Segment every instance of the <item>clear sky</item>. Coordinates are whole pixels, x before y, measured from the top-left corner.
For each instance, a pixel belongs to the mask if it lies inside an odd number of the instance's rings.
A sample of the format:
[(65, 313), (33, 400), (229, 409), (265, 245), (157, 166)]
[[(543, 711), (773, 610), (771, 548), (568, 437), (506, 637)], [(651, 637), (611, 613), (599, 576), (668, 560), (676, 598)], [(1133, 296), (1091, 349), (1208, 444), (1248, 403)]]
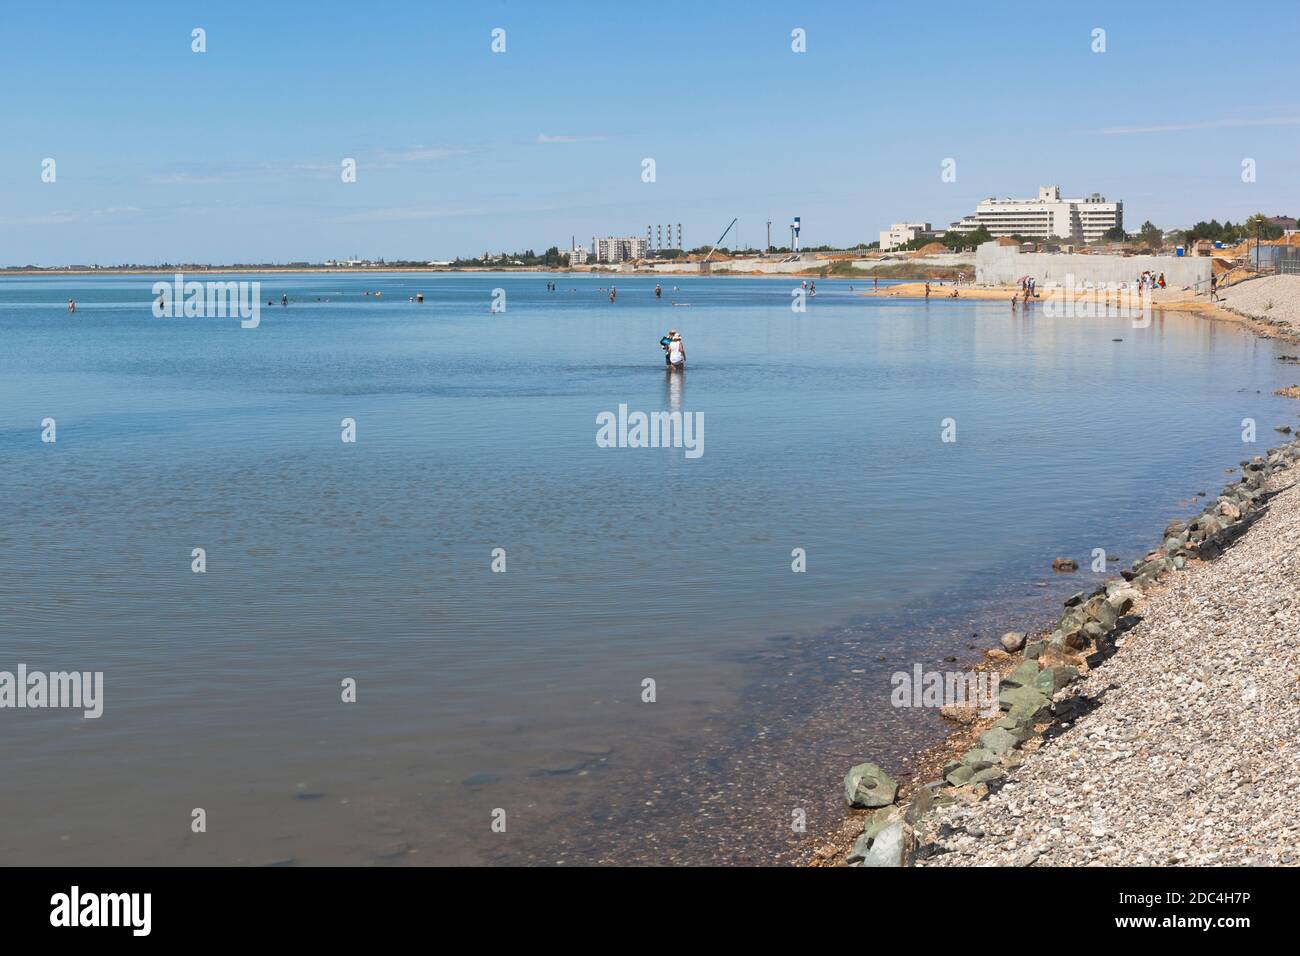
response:
[[(647, 223), (682, 222), (687, 247), (712, 242), (735, 215), (742, 243), (761, 246), (768, 218), (779, 241), (791, 216), (802, 216), (804, 245), (870, 242), (893, 221), (955, 221), (985, 196), (1032, 196), (1041, 183), (1122, 200), (1130, 231), (1149, 218), (1164, 228), (1255, 213), (1300, 215), (1300, 2), (1276, 0), (1241, 6), (1220, 2), (727, 2), (386, 2), (56, 3), (6, 3), (0, 29), (0, 264), (292, 261), (350, 256), (424, 259), (589, 241), (593, 234), (644, 234)], [(207, 53), (190, 50), (195, 27), (206, 29)], [(343, 159), (357, 161), (357, 182), (341, 181)], [(492, 29), (506, 30), (506, 52), (492, 53)], [(791, 51), (794, 28), (806, 30), (806, 53)], [(945, 158), (956, 159), (956, 182), (940, 181)], [(656, 182), (642, 182), (642, 159), (654, 158)], [(1242, 182), (1242, 160), (1255, 160), (1256, 182)], [(1092, 52), (1094, 28), (1105, 29), (1105, 53)], [(45, 158), (56, 160), (54, 183), (41, 181)]]

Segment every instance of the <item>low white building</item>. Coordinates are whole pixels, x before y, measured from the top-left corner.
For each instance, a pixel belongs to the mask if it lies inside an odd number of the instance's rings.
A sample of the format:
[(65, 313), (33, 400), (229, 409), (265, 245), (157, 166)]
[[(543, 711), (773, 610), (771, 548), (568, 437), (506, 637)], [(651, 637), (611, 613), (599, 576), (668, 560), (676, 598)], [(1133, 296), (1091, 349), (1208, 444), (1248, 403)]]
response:
[(919, 238), (936, 239), (942, 236), (943, 232), (933, 230), (930, 223), (899, 223), (891, 225), (890, 229), (879, 231), (879, 247), (881, 251), (887, 251), (904, 246)]
[(1096, 192), (1085, 198), (1062, 198), (1059, 186), (1040, 186), (1037, 199), (997, 199), (991, 197), (980, 202), (974, 214), (952, 224), (952, 229), (959, 232), (971, 232), (983, 226), (994, 237), (1017, 235), (1045, 239), (1058, 238), (1082, 242), (1100, 240), (1109, 229), (1123, 226), (1123, 202), (1110, 202)]
[(568, 251), (569, 263), (570, 266), (582, 265), (587, 263), (589, 255), (588, 251), (584, 248), (575, 246), (574, 248)]

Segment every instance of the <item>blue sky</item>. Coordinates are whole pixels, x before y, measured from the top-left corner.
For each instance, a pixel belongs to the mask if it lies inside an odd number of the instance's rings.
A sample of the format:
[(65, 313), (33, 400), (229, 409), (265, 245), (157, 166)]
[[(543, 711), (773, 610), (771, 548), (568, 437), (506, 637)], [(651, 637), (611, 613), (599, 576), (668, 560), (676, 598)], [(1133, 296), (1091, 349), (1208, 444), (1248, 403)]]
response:
[[(590, 240), (593, 234), (644, 234), (646, 223), (682, 222), (687, 246), (710, 243), (736, 215), (742, 242), (760, 246), (769, 217), (776, 240), (791, 216), (802, 216), (804, 244), (871, 242), (891, 221), (956, 220), (986, 195), (1032, 195), (1039, 184), (1058, 183), (1069, 196), (1097, 191), (1123, 201), (1130, 230), (1147, 218), (1169, 228), (1203, 218), (1240, 219), (1256, 211), (1300, 215), (1300, 103), (1296, 91), (1300, 5), (1290, 0), (1236, 8), (1220, 3), (532, 3), (483, 0), (476, 3), (64, 3), (7, 5), (0, 45), (0, 264), (283, 261), (350, 256), (425, 259)], [(207, 53), (190, 52), (193, 28), (207, 30)], [(357, 159), (357, 182), (341, 182), (342, 159)], [(791, 52), (791, 29), (806, 30), (807, 53)], [(491, 53), (491, 30), (506, 29), (506, 53)], [(56, 159), (57, 182), (41, 182), (41, 162)], [(940, 164), (955, 158), (957, 181), (941, 182)], [(1092, 53), (1092, 30), (1106, 30), (1106, 53)], [(645, 157), (656, 160), (656, 182), (640, 180)], [(1241, 163), (1256, 160), (1257, 181), (1242, 183)]]

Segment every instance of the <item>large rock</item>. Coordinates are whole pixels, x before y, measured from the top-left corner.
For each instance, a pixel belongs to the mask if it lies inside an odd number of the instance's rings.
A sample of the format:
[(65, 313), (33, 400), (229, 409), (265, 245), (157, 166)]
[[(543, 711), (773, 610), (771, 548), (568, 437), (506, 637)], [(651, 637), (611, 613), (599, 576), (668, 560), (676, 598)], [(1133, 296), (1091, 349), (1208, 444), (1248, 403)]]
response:
[(1026, 660), (1013, 671), (999, 680), (999, 687), (1017, 687), (1032, 686), (1037, 677), (1039, 670), (1038, 662), (1032, 660)]
[(961, 762), (976, 772), (997, 763), (998, 754), (992, 751), (981, 747), (972, 749), (961, 758)]
[(1112, 592), (1107, 601), (1118, 616), (1122, 616), (1131, 611), (1137, 599), (1141, 596), (1139, 591), (1126, 587)]
[(1058, 630), (1053, 633), (1052, 643), (1058, 646), (1079, 650), (1086, 647), (1090, 639), (1082, 626), (1075, 626), (1068, 631)]
[(1110, 631), (1119, 621), (1119, 611), (1115, 610), (1115, 606), (1108, 600), (1104, 600), (1098, 605), (1093, 619), (1097, 623), (1101, 624), (1101, 631)]
[(1072, 572), (1078, 570), (1078, 564), (1073, 558), (1065, 557), (1056, 557), (1051, 564), (1054, 571), (1063, 572)]
[(1022, 649), (1025, 645), (1026, 635), (1021, 632), (1007, 632), (1002, 635), (1000, 639), (1000, 643), (1003, 649), (1009, 653), (1013, 653)]
[(1018, 738), (1005, 728), (995, 727), (983, 733), (980, 737), (981, 747), (999, 756), (1016, 747), (1023, 738)]
[(849, 865), (867, 867), (900, 867), (909, 865), (915, 848), (915, 839), (912, 829), (906, 822), (900, 808), (892, 806), (874, 813), (847, 858)]
[(1053, 694), (1073, 682), (1079, 679), (1080, 673), (1077, 668), (1067, 665), (1061, 665), (1045, 669), (1040, 676), (1049, 679), (1037, 686), (1046, 693)]
[(1084, 662), (1082, 657), (1074, 653), (1067, 648), (1059, 646), (1048, 646), (1038, 658), (1038, 663), (1044, 668), (1060, 666), (1070, 666), (1081, 668)]
[(1005, 776), (1005, 772), (1000, 766), (992, 766), (976, 772), (969, 781), (970, 785), (974, 785), (982, 783), (988, 783), (1000, 779)]
[(1086, 611), (1089, 617), (1102, 627), (1103, 631), (1108, 631), (1115, 626), (1118, 616), (1116, 610), (1106, 599), (1098, 597), (1091, 600), (1086, 606)]
[(865, 763), (852, 767), (845, 779), (845, 796), (850, 806), (857, 808), (875, 808), (889, 806), (894, 802), (897, 794), (897, 783), (879, 767), (872, 763)]
[(1034, 687), (1016, 687), (1003, 689), (999, 695), (999, 706), (1009, 712), (1011, 717), (1035, 720), (1050, 709), (1051, 702), (1047, 696)]
[(1073, 607), (1063, 614), (1051, 636), (1050, 641), (1054, 644), (1075, 647), (1083, 647), (1086, 643), (1086, 639), (1083, 633), (1083, 628), (1090, 619), (1082, 607)]
[(943, 785), (941, 781), (925, 785), (917, 789), (913, 795), (911, 801), (904, 812), (904, 821), (910, 826), (914, 826), (932, 810), (934, 803), (934, 789)]
[(1031, 686), (1045, 696), (1050, 698), (1056, 691), (1052, 668), (1046, 668), (1036, 675), (1034, 682)]
[(945, 766), (945, 773), (944, 778), (946, 782), (955, 787), (959, 787), (964, 785), (969, 782), (975, 771), (968, 765), (957, 762), (953, 762)]
[(1032, 722), (1028, 720), (1006, 716), (995, 721), (994, 728), (1002, 729), (1006, 731), (1019, 742), (1023, 742), (1033, 736), (1034, 732)]

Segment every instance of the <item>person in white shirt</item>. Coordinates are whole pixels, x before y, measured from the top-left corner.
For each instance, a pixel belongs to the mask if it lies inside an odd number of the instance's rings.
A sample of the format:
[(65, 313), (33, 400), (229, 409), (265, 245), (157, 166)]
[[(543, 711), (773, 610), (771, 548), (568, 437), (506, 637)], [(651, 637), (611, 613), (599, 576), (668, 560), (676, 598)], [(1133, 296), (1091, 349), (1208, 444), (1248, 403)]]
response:
[(679, 369), (684, 369), (685, 355), (684, 346), (680, 334), (675, 331), (671, 333), (671, 337), (668, 349), (668, 361), (670, 368)]

